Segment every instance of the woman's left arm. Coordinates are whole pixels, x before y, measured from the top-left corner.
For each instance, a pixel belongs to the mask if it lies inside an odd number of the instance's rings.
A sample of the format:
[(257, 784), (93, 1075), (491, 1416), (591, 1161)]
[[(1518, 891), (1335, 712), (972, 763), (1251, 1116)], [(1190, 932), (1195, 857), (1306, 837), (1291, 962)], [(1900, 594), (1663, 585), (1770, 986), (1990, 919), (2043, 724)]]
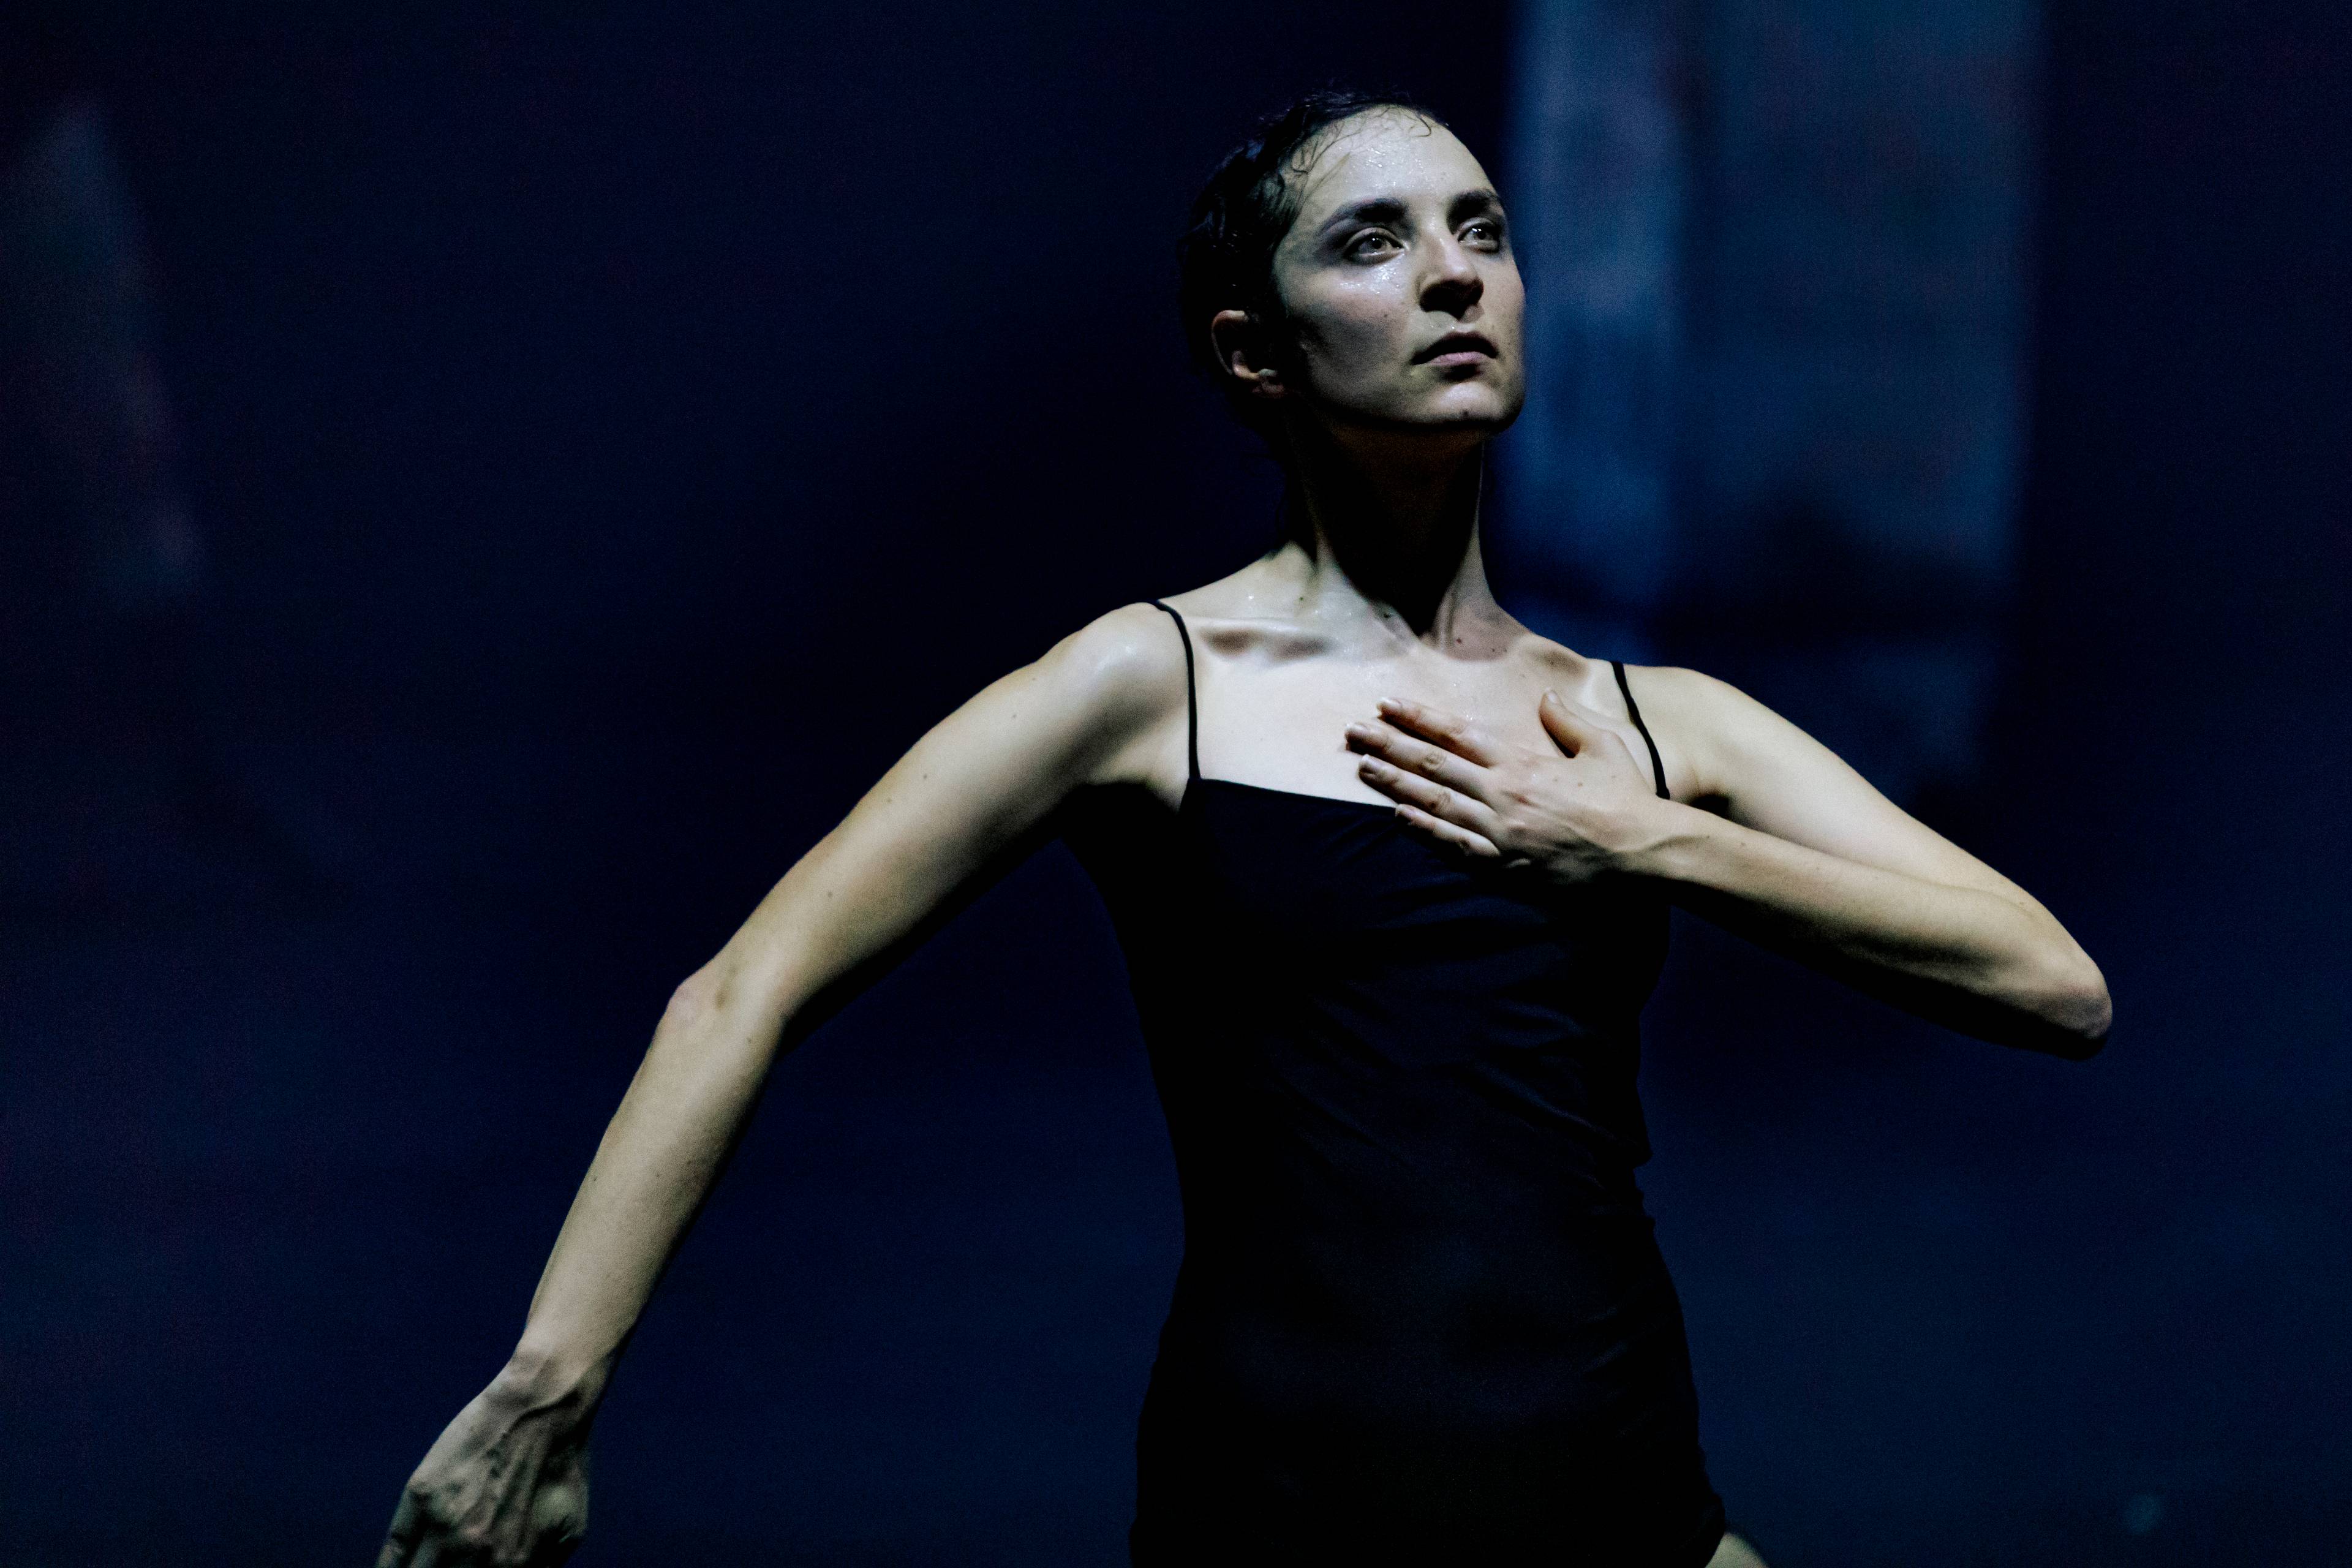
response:
[(1628, 874), (1658, 883), (1693, 910), (1935, 1022), (1991, 1041), (2079, 1059), (2097, 1052), (2109, 1028), (2110, 1003), (2100, 970), (2050, 912), (2022, 889), (1901, 810), (1818, 741), (1733, 687), (1687, 670), (1651, 668), (1637, 673), (1644, 712), (1674, 757), (1667, 769), (1676, 799), (1659, 799), (1626, 722), (1547, 693), (1539, 716), (1557, 746), (1547, 754), (1496, 742), (1475, 724), (1414, 704), (1383, 704), (1381, 723), (1349, 729), (1368, 781), (1393, 797), (1407, 823), (1469, 855), (1494, 858), (1563, 883)]

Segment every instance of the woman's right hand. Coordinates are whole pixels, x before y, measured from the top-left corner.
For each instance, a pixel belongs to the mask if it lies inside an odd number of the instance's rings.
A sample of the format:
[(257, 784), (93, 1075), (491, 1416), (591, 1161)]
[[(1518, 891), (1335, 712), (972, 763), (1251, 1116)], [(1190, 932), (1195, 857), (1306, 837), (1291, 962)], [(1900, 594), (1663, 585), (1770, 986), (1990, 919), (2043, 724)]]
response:
[(467, 1405), (440, 1435), (405, 1486), (375, 1568), (539, 1568), (564, 1562), (577, 1547), (586, 1526), (588, 1437), (594, 1407), (580, 1391), (551, 1400), (532, 1393), (530, 1380), (509, 1370)]

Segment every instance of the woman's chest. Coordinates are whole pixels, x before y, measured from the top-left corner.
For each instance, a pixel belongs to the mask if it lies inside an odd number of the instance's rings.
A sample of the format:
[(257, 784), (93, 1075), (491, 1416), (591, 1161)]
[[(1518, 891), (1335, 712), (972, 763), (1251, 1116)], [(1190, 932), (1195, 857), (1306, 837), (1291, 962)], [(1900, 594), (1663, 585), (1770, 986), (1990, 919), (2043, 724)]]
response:
[(1329, 658), (1203, 658), (1197, 676), (1198, 743), (1202, 773), (1274, 789), (1370, 804), (1388, 803), (1359, 775), (1360, 756), (1347, 745), (1348, 726), (1381, 722), (1380, 704), (1386, 700), (1406, 700), (1472, 721), (1492, 743), (1533, 750), (1552, 745), (1538, 716), (1546, 673), (1519, 659), (1454, 660), (1438, 658), (1346, 661)]
[(1174, 826), (1168, 877), (1192, 938), (1216, 950), (1226, 962), (1246, 967), (1311, 961), (1328, 973), (1412, 975), (1448, 973), (1467, 984), (1480, 972), (1509, 983), (1649, 989), (1665, 941), (1664, 908), (1630, 885), (1589, 884), (1564, 889), (1444, 850), (1404, 826), (1387, 805), (1362, 805), (1213, 779), (1195, 781)]

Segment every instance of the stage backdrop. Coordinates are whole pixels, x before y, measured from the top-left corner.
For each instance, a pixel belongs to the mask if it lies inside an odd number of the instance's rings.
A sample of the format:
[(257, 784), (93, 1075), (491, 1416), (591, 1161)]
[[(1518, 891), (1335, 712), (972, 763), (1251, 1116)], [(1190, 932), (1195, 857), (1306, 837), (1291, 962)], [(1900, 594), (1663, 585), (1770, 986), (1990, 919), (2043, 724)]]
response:
[(2030, 0), (1966, 0), (1929, 6), (1875, 0), (1530, 0), (1519, 9), (1510, 138), (1515, 221), (1530, 284), (1530, 400), (1518, 431), (1500, 449), (1498, 552), (1529, 616), (1572, 642), (1706, 668), (1765, 696), (1897, 795), (1973, 777), (2012, 603), (2028, 342), (2028, 222), (2037, 33)]

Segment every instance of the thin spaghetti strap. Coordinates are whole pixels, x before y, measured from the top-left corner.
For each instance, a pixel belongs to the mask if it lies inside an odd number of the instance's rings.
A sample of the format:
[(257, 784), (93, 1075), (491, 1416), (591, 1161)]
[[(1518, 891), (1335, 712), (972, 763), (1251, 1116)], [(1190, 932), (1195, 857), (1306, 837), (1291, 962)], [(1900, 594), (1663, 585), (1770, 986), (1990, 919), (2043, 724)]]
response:
[(1656, 795), (1663, 799), (1671, 799), (1659, 751), (1643, 720), (1632, 692), (1623, 663), (1619, 660), (1612, 660), (1616, 680), (1626, 705), (1629, 715), (1643, 740), (1652, 763)]
[(1156, 599), (1150, 602), (1153, 606), (1165, 612), (1175, 621), (1183, 647), (1187, 679), (1188, 716), (1188, 750), (1189, 779), (1198, 780), (1201, 776), (1198, 754), (1198, 721), (1193, 650), (1183, 617), (1169, 605)]

